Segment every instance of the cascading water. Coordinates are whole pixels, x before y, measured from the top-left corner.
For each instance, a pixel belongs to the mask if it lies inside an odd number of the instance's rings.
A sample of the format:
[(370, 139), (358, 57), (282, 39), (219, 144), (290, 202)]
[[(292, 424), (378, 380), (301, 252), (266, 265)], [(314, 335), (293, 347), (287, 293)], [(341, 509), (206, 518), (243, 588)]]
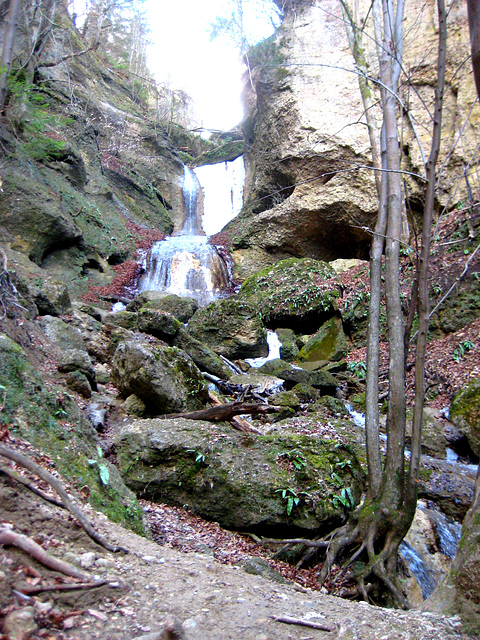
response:
[(205, 304), (219, 297), (229, 284), (229, 273), (226, 265), (214, 246), (210, 245), (206, 236), (202, 234), (197, 213), (197, 178), (189, 168), (185, 167), (182, 187), (185, 210), (185, 216), (183, 226), (175, 235), (157, 243), (152, 247), (145, 266), (146, 272), (139, 284), (139, 291), (155, 290), (194, 298), (201, 304)]

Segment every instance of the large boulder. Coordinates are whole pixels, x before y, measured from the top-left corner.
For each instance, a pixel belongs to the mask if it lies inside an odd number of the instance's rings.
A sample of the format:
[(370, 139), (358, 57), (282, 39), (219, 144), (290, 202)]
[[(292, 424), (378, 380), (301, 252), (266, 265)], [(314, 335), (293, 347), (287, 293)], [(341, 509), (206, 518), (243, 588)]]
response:
[(322, 395), (335, 395), (338, 384), (333, 375), (327, 371), (321, 368), (310, 370), (301, 367), (295, 366), (280, 359), (274, 359), (267, 362), (258, 369), (259, 373), (276, 376), (285, 382), (285, 388), (288, 390), (298, 384), (307, 384), (317, 389), (319, 389)]
[(254, 307), (247, 302), (232, 296), (227, 299), (215, 301), (197, 311), (188, 323), (188, 332), (195, 338), (220, 355), (232, 360), (242, 358), (259, 357), (268, 355), (267, 335), (262, 323), (261, 316)]
[(182, 323), (186, 323), (193, 315), (198, 308), (198, 303), (195, 299), (187, 297), (182, 297), (177, 295), (159, 291), (145, 291), (135, 297), (127, 306), (127, 311), (137, 311), (141, 309), (152, 309), (169, 313)]
[(315, 260), (291, 258), (281, 261), (250, 276), (242, 285), (237, 297), (249, 302), (261, 315), (265, 325), (272, 328), (285, 327), (304, 333), (317, 331), (320, 326), (336, 312), (336, 300), (341, 294), (335, 280), (330, 280), (336, 274), (327, 263)]
[[(151, 419), (134, 422), (125, 426), (115, 439), (115, 447), (119, 468), (127, 485), (135, 491), (152, 499), (178, 506), (185, 506), (202, 517), (219, 522), (223, 526), (238, 529), (283, 526), (299, 527), (313, 531), (324, 525), (342, 521), (347, 512), (335, 496), (341, 494), (342, 488), (348, 489), (352, 502), (359, 499), (363, 478), (354, 454), (334, 441), (284, 432), (247, 440), (243, 436), (226, 425), (214, 425), (205, 422), (180, 419)], [(332, 468), (337, 475), (332, 477)]]
[(113, 383), (125, 397), (135, 394), (144, 401), (149, 411), (158, 414), (179, 412), (200, 409), (207, 398), (206, 388), (200, 372), (190, 357), (178, 348), (165, 346), (154, 340), (139, 338), (120, 343), (113, 357), (111, 377)]
[(470, 445), (474, 453), (480, 457), (480, 379), (479, 377), (455, 395), (451, 404), (449, 414), (449, 418), (458, 429), (467, 436)]

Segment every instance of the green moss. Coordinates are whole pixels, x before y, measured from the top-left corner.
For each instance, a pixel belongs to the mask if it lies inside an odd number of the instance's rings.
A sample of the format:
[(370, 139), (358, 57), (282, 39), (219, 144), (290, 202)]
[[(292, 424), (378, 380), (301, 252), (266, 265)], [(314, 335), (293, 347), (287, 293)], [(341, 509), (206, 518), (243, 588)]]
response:
[(48, 387), (38, 373), (29, 363), (23, 350), (15, 343), (4, 335), (0, 335), (0, 388), (4, 389), (5, 397), (2, 418), (11, 430), (51, 457), (54, 461), (59, 472), (78, 490), (86, 484), (90, 490), (90, 502), (114, 520), (129, 526), (139, 533), (143, 532), (142, 517), (134, 496), (127, 490), (116, 473), (111, 474), (112, 486), (103, 487), (99, 479), (97, 469), (89, 466), (88, 460), (97, 458), (98, 437), (92, 426), (88, 423), (72, 398), (60, 388)]

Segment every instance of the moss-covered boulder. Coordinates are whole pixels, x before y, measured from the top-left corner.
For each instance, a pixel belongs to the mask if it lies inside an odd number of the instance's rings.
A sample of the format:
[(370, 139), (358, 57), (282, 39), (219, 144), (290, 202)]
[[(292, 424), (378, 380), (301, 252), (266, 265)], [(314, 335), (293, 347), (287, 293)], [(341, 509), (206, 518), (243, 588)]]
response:
[(274, 328), (279, 327), (287, 327), (299, 332), (314, 332), (330, 317), (336, 312), (336, 301), (339, 296), (339, 290), (334, 280), (331, 280), (335, 274), (328, 263), (305, 258), (301, 259), (291, 258), (277, 263), (260, 271), (246, 279), (238, 294), (239, 298), (247, 300), (260, 312), (266, 326)]
[(233, 372), (228, 368), (217, 354), (208, 347), (193, 337), (181, 326), (173, 341), (173, 345), (185, 351), (192, 359), (200, 370), (214, 375), (222, 379), (229, 379)]
[(220, 355), (233, 360), (241, 358), (259, 357), (268, 355), (267, 335), (262, 323), (261, 317), (253, 306), (245, 301), (233, 296), (227, 299), (215, 301), (197, 311), (188, 323), (188, 332), (195, 338)]
[(477, 456), (480, 456), (480, 378), (477, 378), (458, 393), (454, 397), (450, 407), (449, 418), (460, 431), (466, 435), (472, 449)]
[(322, 325), (319, 330), (298, 353), (297, 360), (301, 362), (332, 361), (339, 361), (345, 356), (348, 350), (348, 344), (343, 330), (341, 317), (334, 316)]
[(182, 323), (186, 323), (198, 309), (198, 302), (194, 299), (158, 291), (145, 291), (134, 298), (127, 306), (127, 311), (138, 311), (141, 309), (145, 309), (162, 311), (170, 314)]
[(113, 358), (111, 380), (125, 398), (134, 394), (142, 399), (151, 413), (159, 414), (201, 409), (208, 396), (201, 373), (188, 355), (176, 347), (168, 347), (154, 341), (137, 336), (137, 339), (120, 343)]
[(274, 359), (267, 362), (258, 369), (259, 373), (275, 376), (285, 381), (285, 387), (289, 389), (298, 384), (307, 384), (319, 390), (322, 395), (334, 395), (338, 384), (336, 380), (332, 374), (322, 368), (310, 370), (287, 363), (280, 359)]
[(323, 440), (317, 437), (284, 432), (247, 440), (227, 425), (214, 425), (204, 422), (179, 419), (161, 420), (153, 419), (137, 421), (125, 426), (115, 439), (116, 454), (120, 470), (128, 486), (138, 493), (168, 504), (187, 507), (199, 516), (219, 522), (223, 526), (239, 529), (290, 526), (313, 530), (344, 520), (348, 508), (335, 499), (345, 489), (345, 495), (351, 496), (352, 505), (359, 498), (363, 477), (353, 453), (333, 440)]

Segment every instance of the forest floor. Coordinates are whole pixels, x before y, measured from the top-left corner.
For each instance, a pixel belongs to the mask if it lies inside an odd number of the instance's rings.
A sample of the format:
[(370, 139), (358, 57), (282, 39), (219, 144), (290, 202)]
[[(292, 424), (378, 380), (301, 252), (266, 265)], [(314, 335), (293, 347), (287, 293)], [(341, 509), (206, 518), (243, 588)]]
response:
[[(279, 574), (273, 578), (250, 574), (251, 558), (259, 554), (247, 538), (221, 529), (179, 509), (142, 503), (158, 542), (141, 537), (112, 522), (86, 505), (82, 508), (99, 533), (111, 543), (125, 548), (129, 552), (113, 554), (93, 542), (68, 512), (44, 501), (11, 479), (0, 476), (0, 521), (13, 522), (16, 530), (27, 534), (52, 555), (81, 566), (95, 578), (105, 580), (104, 585), (70, 591), (45, 591), (27, 598), (19, 594), (32, 587), (52, 585), (58, 588), (78, 581), (53, 572), (22, 552), (11, 547), (0, 550), (0, 615), (10, 621), (20, 618), (18, 635), (0, 635), (0, 639), (31, 640), (83, 640), (106, 639), (130, 640), (161, 631), (165, 620), (173, 614), (182, 625), (186, 639), (193, 640), (313, 640), (345, 638), (363, 640), (441, 640), (464, 638), (458, 618), (442, 618), (428, 612), (384, 609), (361, 603), (343, 600), (283, 579)], [(328, 627), (328, 631), (281, 622), (274, 619), (284, 616)], [(18, 594), (11, 600), (12, 587)]]

